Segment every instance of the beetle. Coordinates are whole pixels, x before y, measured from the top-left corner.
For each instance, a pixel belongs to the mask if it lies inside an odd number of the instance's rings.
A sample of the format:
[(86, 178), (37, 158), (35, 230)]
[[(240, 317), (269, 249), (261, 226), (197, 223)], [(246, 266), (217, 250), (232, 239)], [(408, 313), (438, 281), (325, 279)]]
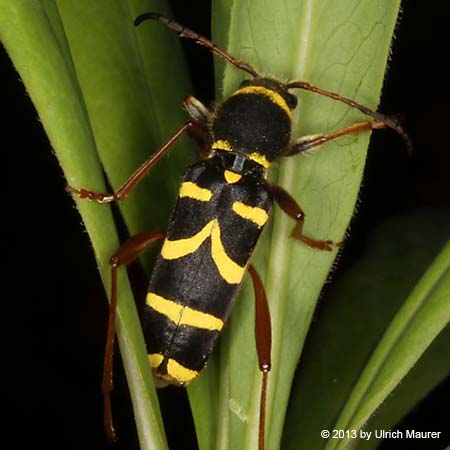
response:
[[(262, 450), (265, 446), (265, 401), (270, 364), (271, 331), (269, 310), (263, 285), (257, 271), (249, 262), (275, 202), (297, 223), (290, 236), (317, 250), (332, 251), (341, 245), (329, 240), (317, 240), (303, 234), (305, 214), (294, 198), (280, 186), (272, 184), (268, 178), (268, 169), (277, 158), (293, 156), (316, 148), (324, 143), (348, 134), (384, 128), (392, 128), (405, 140), (407, 147), (411, 149), (411, 142), (405, 130), (395, 117), (376, 112), (350, 99), (303, 81), (283, 82), (275, 78), (263, 76), (253, 67), (224, 51), (207, 38), (160, 14), (151, 12), (139, 15), (134, 22), (136, 26), (147, 20), (158, 21), (178, 33), (180, 37), (193, 40), (252, 77), (244, 80), (236, 90), (213, 111), (194, 97), (189, 97), (183, 102), (190, 117), (114, 194), (97, 193), (84, 188), (67, 187), (68, 191), (80, 198), (102, 203), (123, 200), (183, 134), (188, 133), (200, 147), (202, 157), (187, 168), (180, 184), (177, 202), (166, 232), (158, 231), (143, 232), (128, 239), (111, 258), (111, 301), (103, 381), (105, 404), (105, 428), (110, 438), (114, 438), (110, 400), (112, 385), (112, 360), (117, 289), (117, 269), (130, 263), (156, 242), (162, 240), (163, 244), (150, 279), (142, 321), (142, 326), (152, 371), (160, 385), (171, 384), (186, 386), (196, 378), (204, 367), (231, 312), (245, 273), (249, 272), (254, 287), (256, 316), (255, 329), (258, 360), (262, 376), (258, 446)], [(358, 122), (329, 134), (292, 138), (292, 113), (298, 103), (293, 89), (308, 90), (346, 104), (369, 116), (372, 120)]]

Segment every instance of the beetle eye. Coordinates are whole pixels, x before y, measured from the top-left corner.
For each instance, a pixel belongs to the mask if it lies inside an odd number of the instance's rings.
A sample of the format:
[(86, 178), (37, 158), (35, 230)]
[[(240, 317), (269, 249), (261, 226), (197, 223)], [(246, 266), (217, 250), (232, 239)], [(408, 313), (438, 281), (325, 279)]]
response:
[(298, 101), (296, 96), (292, 94), (287, 93), (286, 98), (287, 103), (290, 109), (292, 110), (296, 108)]
[(240, 87), (241, 88), (246, 87), (252, 84), (252, 80), (248, 79), (245, 79), (241, 82)]

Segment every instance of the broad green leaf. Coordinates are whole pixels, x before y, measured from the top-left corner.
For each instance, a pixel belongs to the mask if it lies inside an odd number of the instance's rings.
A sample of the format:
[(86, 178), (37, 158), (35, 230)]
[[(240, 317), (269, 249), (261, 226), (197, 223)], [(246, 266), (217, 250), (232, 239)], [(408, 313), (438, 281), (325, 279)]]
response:
[[(35, 106), (69, 184), (75, 187), (85, 187), (102, 192), (106, 190), (103, 175), (104, 169), (112, 186), (116, 187), (172, 133), (183, 119), (179, 104), (189, 90), (178, 42), (174, 35), (161, 26), (136, 31), (132, 22), (139, 13), (149, 10), (168, 11), (163, 1), (123, 0), (113, 3), (103, 0), (92, 2), (85, 0), (75, 2), (67, 0), (51, 1), (0, 0), (0, 37), (23, 81)], [(167, 447), (139, 324), (131, 292), (123, 270), (119, 275), (117, 330), (135, 411), (141, 448), (162, 449)], [(123, 209), (125, 220), (132, 233), (147, 228), (162, 227), (167, 220), (176, 189), (179, 168), (186, 159), (186, 151), (169, 158), (159, 176), (145, 182), (129, 199)], [(110, 206), (75, 201), (91, 239), (104, 283), (109, 291), (109, 273), (108, 260), (119, 246)], [(171, 60), (167, 58), (166, 42), (170, 47)], [(146, 208), (152, 202), (155, 206), (150, 214)]]
[(198, 445), (200, 450), (207, 449), (213, 449), (215, 445), (217, 433), (218, 421), (221, 416), (221, 411), (218, 410), (219, 404), (219, 382), (221, 375), (219, 372), (220, 368), (218, 350), (217, 348), (210, 358), (206, 367), (199, 378), (188, 387), (188, 391), (189, 399), (193, 415)]
[[(355, 1), (296, 0), (282, 3), (238, 0), (215, 0), (213, 11), (214, 37), (218, 44), (241, 59), (248, 61), (263, 73), (286, 79), (301, 79), (349, 97), (376, 109), (383, 79), (393, 30), (400, 1), (377, 0)], [(291, 382), (318, 297), (336, 254), (309, 249), (287, 238), (295, 224), (275, 208), (274, 218), (255, 254), (254, 262), (264, 281), (271, 308), (273, 336), (272, 347), (272, 370), (270, 374), (267, 408), (267, 449), (279, 448)], [(353, 211), (362, 175), (369, 134), (345, 138), (327, 145), (310, 157), (299, 157), (279, 162), (271, 172), (271, 180), (280, 184), (294, 196), (307, 214), (305, 233), (317, 239), (342, 240)], [(221, 351), (220, 416), (217, 448), (257, 449), (260, 387), (261, 376), (257, 368), (253, 331), (254, 301), (251, 287), (245, 285), (222, 341)], [(294, 120), (294, 136), (330, 132), (365, 118), (360, 114), (334, 102), (310, 93), (299, 93), (300, 101)], [(216, 78), (225, 95), (236, 88), (243, 74), (228, 65), (218, 62)]]
[[(164, 3), (145, 1), (94, 2), (69, 0), (34, 2), (0, 0), (0, 29), (1, 37), (29, 91), (70, 184), (104, 190), (99, 158), (113, 187), (117, 187), (139, 163), (173, 132), (184, 119), (179, 108), (187, 86), (175, 35), (154, 23), (135, 31), (131, 22), (137, 14), (146, 10), (165, 11)], [(266, 3), (259, 1), (223, 1), (215, 1), (213, 17), (217, 42), (242, 59), (247, 59), (262, 71), (282, 78), (305, 79), (324, 88), (336, 91), (374, 108), (377, 104), (399, 1), (375, 0), (344, 0), (338, 2), (311, 0)], [(255, 264), (265, 280), (271, 304), (273, 324), (273, 368), (270, 379), (268, 403), (268, 448), (278, 448), (291, 381), (316, 300), (335, 256), (305, 248), (287, 239), (294, 223), (277, 212), (256, 254)], [(220, 350), (220, 372), (214, 364), (215, 357), (191, 394), (206, 386), (194, 411), (202, 450), (215, 441), (215, 421), (210, 419), (210, 435), (201, 425), (206, 415), (201, 408), (219, 403), (218, 448), (256, 448), (260, 375), (256, 368), (253, 332), (253, 298), (250, 287), (246, 285)], [(276, 166), (271, 176), (286, 188), (300, 203), (308, 215), (305, 231), (314, 237), (341, 240), (351, 216), (358, 191), (369, 135), (350, 137), (326, 146), (310, 158), (293, 158)], [(151, 379), (131, 295), (127, 283), (120, 279), (119, 334), (135, 407), (142, 448), (164, 448), (164, 439), (159, 433), (160, 418), (148, 408), (148, 398), (155, 402)], [(184, 152), (175, 150), (165, 163), (120, 207), (131, 233), (164, 225), (175, 196), (175, 185)], [(303, 92), (294, 125), (295, 135), (328, 132), (362, 119), (361, 115), (331, 101)], [(107, 261), (118, 245), (108, 206), (77, 202), (94, 246), (104, 280), (108, 286)], [(218, 84), (226, 94), (237, 86), (239, 74), (234, 68), (217, 69)]]
[[(171, 135), (186, 117), (180, 106), (184, 97), (189, 91), (177, 36), (158, 23), (144, 23), (137, 29), (132, 24), (137, 15), (148, 10), (156, 10), (167, 13), (168, 9), (164, 2), (158, 1), (151, 2), (140, 0), (116, 2), (113, 9), (107, 0), (92, 2), (86, 1), (57, 1), (73, 59), (76, 63), (77, 76), (85, 100), (99, 155), (112, 186), (116, 188)], [(138, 186), (120, 206), (131, 235), (143, 230), (164, 229), (175, 197), (174, 193), (187, 158), (187, 150), (175, 149), (158, 164), (158, 168)], [(148, 206), (152, 204), (150, 213), (144, 214)], [(80, 185), (75, 178), (71, 183)]]
[[(307, 345), (304, 351), (290, 400), (284, 433), (283, 448), (287, 450), (301, 448), (323, 448), (327, 441), (320, 436), (320, 430), (332, 430), (339, 414), (371, 353), (404, 300), (435, 257), (448, 237), (450, 215), (442, 211), (426, 211), (422, 210), (391, 219), (377, 228), (369, 240), (366, 252), (353, 266), (337, 279), (323, 302), (311, 329)], [(448, 328), (437, 338), (408, 375), (377, 411), (364, 429), (369, 431), (393, 428), (398, 421), (433, 388), (450, 373), (450, 361), (448, 357), (448, 348), (450, 341), (450, 328)], [(378, 439), (358, 442), (357, 449), (374, 449), (381, 443)]]
[[(439, 254), (415, 287), (393, 319), (376, 348), (353, 389), (333, 429), (350, 429), (359, 430), (410, 370), (428, 347), (450, 321), (450, 241), (447, 241)], [(349, 437), (340, 440), (328, 441), (325, 449), (344, 449), (351, 445)]]

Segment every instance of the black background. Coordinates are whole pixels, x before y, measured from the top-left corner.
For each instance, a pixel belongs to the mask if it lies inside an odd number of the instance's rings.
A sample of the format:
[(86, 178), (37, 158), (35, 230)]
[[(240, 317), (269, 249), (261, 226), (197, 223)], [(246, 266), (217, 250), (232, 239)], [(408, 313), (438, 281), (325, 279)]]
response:
[[(102, 432), (102, 404), (100, 385), (107, 307), (88, 239), (70, 199), (64, 191), (65, 181), (31, 103), (4, 50), (1, 54), (2, 108), (2, 165), (4, 169), (2, 183), (2, 238), (1, 243), (3, 291), (2, 308), (2, 373), (6, 378), (1, 385), (1, 396), (4, 415), (2, 422), (2, 441), (13, 441), (14, 449), (41, 444), (49, 449), (108, 448)], [(403, 112), (415, 146), (414, 156), (408, 157), (400, 139), (393, 133), (379, 133), (372, 138), (359, 211), (353, 222), (351, 237), (348, 241), (336, 277), (361, 253), (371, 228), (390, 215), (422, 207), (450, 208), (450, 147), (447, 136), (450, 100), (448, 61), (448, 27), (450, 16), (447, 2), (437, 0), (404, 2), (403, 12), (393, 45), (393, 55), (386, 78), (380, 110), (384, 112)], [(405, 418), (400, 428), (447, 432), (443, 441), (408, 441), (408, 448), (442, 449), (450, 443), (448, 408), (450, 401), (450, 383), (448, 379)], [(122, 439), (111, 448), (137, 448), (133, 419), (123, 377), (118, 369), (114, 412)], [(203, 99), (213, 98), (211, 57), (204, 50), (185, 45), (192, 63), (196, 94)], [(169, 419), (176, 432), (172, 448), (190, 448), (185, 442), (192, 439), (192, 430), (179, 427), (179, 423), (189, 423), (186, 412), (178, 405), (185, 400), (181, 393), (170, 391), (165, 394)], [(208, 35), (208, 1), (196, 2), (196, 12), (183, 2), (176, 2), (173, 15), (192, 28)], [(401, 441), (383, 443), (382, 450), (401, 448)]]

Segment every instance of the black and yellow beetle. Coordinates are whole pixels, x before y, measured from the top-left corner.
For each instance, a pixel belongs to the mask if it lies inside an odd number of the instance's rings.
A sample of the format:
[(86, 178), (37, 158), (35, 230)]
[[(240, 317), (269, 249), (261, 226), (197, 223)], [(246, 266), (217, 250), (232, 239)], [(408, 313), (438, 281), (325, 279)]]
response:
[[(113, 344), (116, 297), (116, 271), (119, 266), (127, 265), (158, 240), (165, 239), (150, 280), (142, 323), (149, 358), (155, 377), (162, 382), (185, 386), (198, 376), (204, 366), (228, 318), (247, 269), (254, 284), (256, 304), (256, 341), (260, 369), (263, 375), (260, 409), (259, 449), (264, 450), (265, 399), (270, 362), (271, 332), (269, 311), (263, 285), (250, 260), (262, 230), (268, 220), (274, 201), (297, 222), (291, 236), (319, 250), (333, 250), (339, 243), (312, 239), (303, 234), (304, 213), (295, 201), (284, 189), (269, 182), (266, 171), (277, 158), (295, 155), (347, 134), (380, 128), (391, 128), (398, 132), (410, 147), (410, 141), (405, 131), (395, 119), (373, 111), (351, 100), (302, 81), (282, 82), (273, 78), (263, 77), (250, 65), (233, 57), (204, 37), (157, 13), (144, 13), (136, 19), (135, 26), (148, 19), (157, 20), (177, 32), (181, 37), (191, 39), (251, 75), (213, 112), (192, 96), (185, 99), (185, 106), (191, 118), (113, 194), (101, 194), (84, 189), (68, 187), (68, 191), (84, 198), (102, 203), (124, 199), (180, 136), (187, 132), (201, 147), (202, 158), (187, 168), (180, 186), (177, 203), (166, 232), (145, 232), (132, 237), (123, 244), (110, 261), (112, 278), (110, 318), (109, 322), (103, 386), (105, 398), (105, 424), (109, 435), (114, 436), (109, 399), (112, 373), (111, 362)], [(291, 115), (298, 101), (292, 89), (306, 89), (344, 103), (370, 116), (374, 120), (355, 123), (332, 134), (308, 136), (296, 140), (291, 137)]]

